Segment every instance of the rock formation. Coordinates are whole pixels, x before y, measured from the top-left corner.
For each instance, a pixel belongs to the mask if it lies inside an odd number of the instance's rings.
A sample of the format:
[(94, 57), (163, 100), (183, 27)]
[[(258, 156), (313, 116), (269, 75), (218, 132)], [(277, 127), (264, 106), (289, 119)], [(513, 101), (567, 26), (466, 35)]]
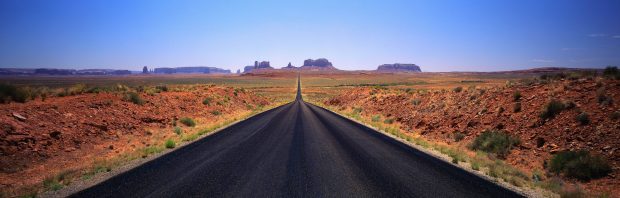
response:
[(298, 69), (298, 68), (292, 65), (290, 61), (287, 66), (280, 69)]
[(248, 65), (250, 66), (245, 66), (244, 69), (243, 73), (247, 73), (252, 71), (255, 67), (254, 65)]
[(260, 69), (274, 69), (274, 68), (270, 66), (270, 62), (268, 61), (264, 61), (258, 62), (260, 61), (255, 61), (254, 64), (254, 66), (246, 66), (244, 69), (244, 73), (251, 72), (249, 71)]
[(255, 69), (274, 69), (270, 66), (270, 62), (268, 61), (262, 61), (260, 62), (259, 62), (257, 66), (256, 65)]
[(312, 60), (314, 59), (309, 59), (305, 60), (303, 66), (299, 67), (303, 70), (336, 70), (335, 66), (334, 68), (331, 62), (324, 58), (318, 58), (320, 59)]
[(333, 67), (331, 62), (324, 58), (318, 58), (320, 59), (312, 60), (314, 59), (309, 59), (305, 60), (303, 66), (308, 66), (325, 67)]
[(421, 72), (421, 71), (420, 67), (414, 64), (404, 64), (397, 63), (393, 64), (385, 64), (378, 66), (377, 71), (382, 72)]

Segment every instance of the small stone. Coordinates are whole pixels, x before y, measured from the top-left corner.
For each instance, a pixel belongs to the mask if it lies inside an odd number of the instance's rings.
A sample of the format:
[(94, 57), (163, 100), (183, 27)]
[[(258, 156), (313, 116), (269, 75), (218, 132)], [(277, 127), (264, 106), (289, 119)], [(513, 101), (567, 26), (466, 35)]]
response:
[(13, 112), (12, 115), (14, 117), (18, 120), (21, 121), (25, 121), (26, 119), (27, 118), (17, 113)]

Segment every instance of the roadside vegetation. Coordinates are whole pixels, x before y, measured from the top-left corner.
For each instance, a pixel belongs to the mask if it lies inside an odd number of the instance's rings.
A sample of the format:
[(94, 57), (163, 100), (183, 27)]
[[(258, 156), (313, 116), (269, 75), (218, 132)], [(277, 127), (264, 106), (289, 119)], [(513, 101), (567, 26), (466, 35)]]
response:
[[(88, 180), (101, 173), (109, 172), (136, 159), (149, 157), (198, 139), (234, 122), (291, 100), (294, 96), (290, 88), (261, 88), (260, 90), (234, 87), (225, 87), (206, 84), (193, 84), (189, 85), (177, 84), (134, 85), (128, 86), (117, 82), (104, 85), (96, 85), (79, 83), (50, 88), (38, 85), (21, 83), (17, 85), (10, 81), (0, 84), (0, 103), (24, 103), (15, 105), (24, 109), (16, 110), (4, 109), (9, 112), (7, 118), (22, 122), (38, 121), (37, 114), (32, 114), (36, 108), (43, 108), (42, 112), (56, 112), (44, 109), (60, 107), (66, 116), (84, 116), (72, 106), (87, 105), (85, 109), (96, 109), (98, 116), (110, 114), (114, 109), (129, 104), (128, 108), (118, 109), (127, 112), (136, 112), (129, 126), (130, 133), (120, 132), (114, 141), (100, 140), (105, 146), (92, 148), (98, 152), (106, 152), (105, 161), (96, 156), (89, 157), (84, 164), (80, 164), (78, 169), (74, 163), (63, 167), (39, 171), (40, 180), (8, 187), (0, 190), (0, 195), (36, 197), (45, 191), (58, 190), (78, 180)], [(170, 103), (179, 103), (181, 109), (203, 102), (206, 114), (195, 111), (187, 111), (186, 117), (177, 118), (157, 105), (165, 104), (167, 109)], [(109, 122), (101, 122), (94, 114), (92, 119), (87, 119), (87, 123), (76, 126), (80, 128), (88, 127), (97, 132), (97, 136), (107, 136), (113, 128)], [(75, 147), (72, 143), (60, 148), (59, 154), (78, 152), (84, 148)], [(69, 138), (74, 132), (67, 133), (63, 131), (50, 133), (62, 135), (52, 135), (52, 142)], [(44, 163), (57, 163), (53, 160), (63, 159), (63, 154), (45, 161), (34, 162), (32, 166)], [(150, 114), (144, 114), (144, 111), (157, 110)], [(10, 175), (20, 175), (24, 172), (15, 172)], [(77, 77), (66, 79), (76, 82)], [(253, 81), (245, 81), (244, 87)], [(191, 97), (200, 96), (196, 101)], [(75, 104), (64, 101), (77, 101)], [(9, 176), (9, 178), (18, 178), (19, 176)], [(66, 118), (60, 116), (60, 121)], [(159, 125), (153, 128), (149, 125)], [(70, 170), (70, 174), (63, 173)], [(58, 77), (59, 81), (65, 80)], [(65, 106), (71, 106), (68, 110)]]
[(589, 180), (603, 177), (607, 175), (611, 172), (611, 168), (607, 161), (599, 156), (592, 155), (589, 151), (581, 150), (579, 151), (564, 151), (554, 155), (550, 161), (549, 170), (554, 173), (558, 174), (562, 174), (567, 177), (574, 178), (584, 181), (589, 181)]
[(195, 123), (194, 119), (188, 117), (184, 117), (179, 120), (182, 124), (183, 124), (189, 127), (192, 127), (196, 126), (196, 121)]
[[(609, 67), (602, 72), (582, 71), (543, 74), (538, 77), (504, 81), (503, 85), (484, 86), (484, 81), (475, 81), (469, 86), (463, 82), (449, 85), (436, 84), (430, 89), (425, 88), (433, 83), (412, 86), (352, 87), (348, 89), (322, 88), (331, 94), (318, 94), (304, 97), (313, 103), (372, 126), (385, 133), (402, 140), (447, 156), (447, 161), (485, 174), (516, 186), (537, 189), (545, 189), (562, 196), (586, 196), (590, 197), (609, 196), (611, 192), (617, 193), (613, 184), (605, 183), (615, 169), (617, 159), (610, 158), (614, 147), (609, 141), (617, 136), (613, 131), (616, 121), (620, 119), (620, 113), (617, 109), (617, 68)], [(581, 151), (567, 151), (567, 137), (574, 147), (588, 149)], [(608, 138), (599, 141), (593, 134)], [(585, 181), (602, 179), (601, 182), (591, 183)], [(534, 149), (537, 154), (532, 156)]]
[(478, 150), (486, 152), (494, 155), (499, 158), (504, 158), (508, 155), (512, 148), (521, 143), (519, 139), (508, 134), (502, 131), (496, 130), (485, 130), (482, 134), (475, 138), (469, 147), (474, 151)]
[(165, 147), (169, 149), (174, 148), (176, 147), (176, 143), (173, 141), (175, 140), (169, 139), (167, 141), (166, 139), (165, 146)]

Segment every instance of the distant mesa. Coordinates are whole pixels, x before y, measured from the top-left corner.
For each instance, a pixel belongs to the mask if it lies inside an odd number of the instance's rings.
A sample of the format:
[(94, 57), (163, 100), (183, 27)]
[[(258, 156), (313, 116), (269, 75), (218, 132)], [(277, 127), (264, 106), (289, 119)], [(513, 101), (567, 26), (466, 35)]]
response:
[(127, 70), (120, 70), (102, 69), (86, 69), (82, 70), (77, 70), (75, 74), (76, 75), (127, 75), (131, 74), (131, 71)]
[(324, 58), (318, 58), (320, 59), (312, 60), (314, 59), (309, 59), (305, 60), (303, 66), (299, 67), (303, 70), (337, 70), (332, 64), (331, 62)]
[(328, 59), (322, 58), (318, 58), (320, 59), (312, 60), (314, 59), (309, 59), (305, 60), (303, 65), (302, 67), (314, 66), (317, 67), (333, 67), (332, 63), (327, 60)]
[(131, 74), (131, 71), (127, 70), (100, 69), (85, 69), (81, 70), (69, 69), (42, 68), (35, 69), (13, 68), (0, 68), (0, 75), (126, 75)]
[(419, 66), (415, 64), (406, 64), (397, 63), (393, 64), (385, 64), (378, 66), (377, 71), (380, 72), (421, 72), (421, 70)]
[(154, 69), (154, 73), (159, 74), (164, 74), (185, 73), (197, 73), (216, 74), (229, 74), (232, 72), (229, 70), (227, 70), (219, 68), (214, 67), (198, 66), (193, 66), (191, 67), (168, 67), (156, 68)]

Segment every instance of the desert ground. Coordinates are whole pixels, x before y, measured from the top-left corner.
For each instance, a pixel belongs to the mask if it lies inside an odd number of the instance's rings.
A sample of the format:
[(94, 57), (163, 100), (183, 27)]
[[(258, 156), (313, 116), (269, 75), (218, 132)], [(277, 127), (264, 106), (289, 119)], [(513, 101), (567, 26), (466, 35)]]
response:
[[(301, 74), (302, 93), (305, 100), (374, 127), (393, 136), (447, 156), (456, 164), (520, 188), (539, 189), (546, 192), (545, 196), (570, 196), (577, 195), (618, 197), (620, 185), (617, 177), (620, 159), (620, 114), (616, 100), (620, 101), (620, 81), (594, 72), (558, 71), (549, 73), (527, 72), (465, 73), (440, 73), (306, 72)], [(0, 108), (0, 155), (0, 186), (3, 196), (35, 196), (47, 191), (55, 191), (82, 180), (88, 180), (99, 174), (111, 171), (123, 165), (199, 139), (222, 127), (264, 111), (290, 102), (295, 99), (297, 72), (269, 72), (238, 75), (139, 75), (112, 77), (2, 77), (1, 84), (20, 90), (22, 101), (4, 98)], [(611, 171), (595, 171), (576, 175), (553, 166), (552, 159), (568, 151), (587, 151), (588, 157), (581, 158), (609, 167)], [(507, 147), (497, 148), (482, 140), (483, 147), (475, 146), (479, 137), (486, 133), (505, 135)]]

